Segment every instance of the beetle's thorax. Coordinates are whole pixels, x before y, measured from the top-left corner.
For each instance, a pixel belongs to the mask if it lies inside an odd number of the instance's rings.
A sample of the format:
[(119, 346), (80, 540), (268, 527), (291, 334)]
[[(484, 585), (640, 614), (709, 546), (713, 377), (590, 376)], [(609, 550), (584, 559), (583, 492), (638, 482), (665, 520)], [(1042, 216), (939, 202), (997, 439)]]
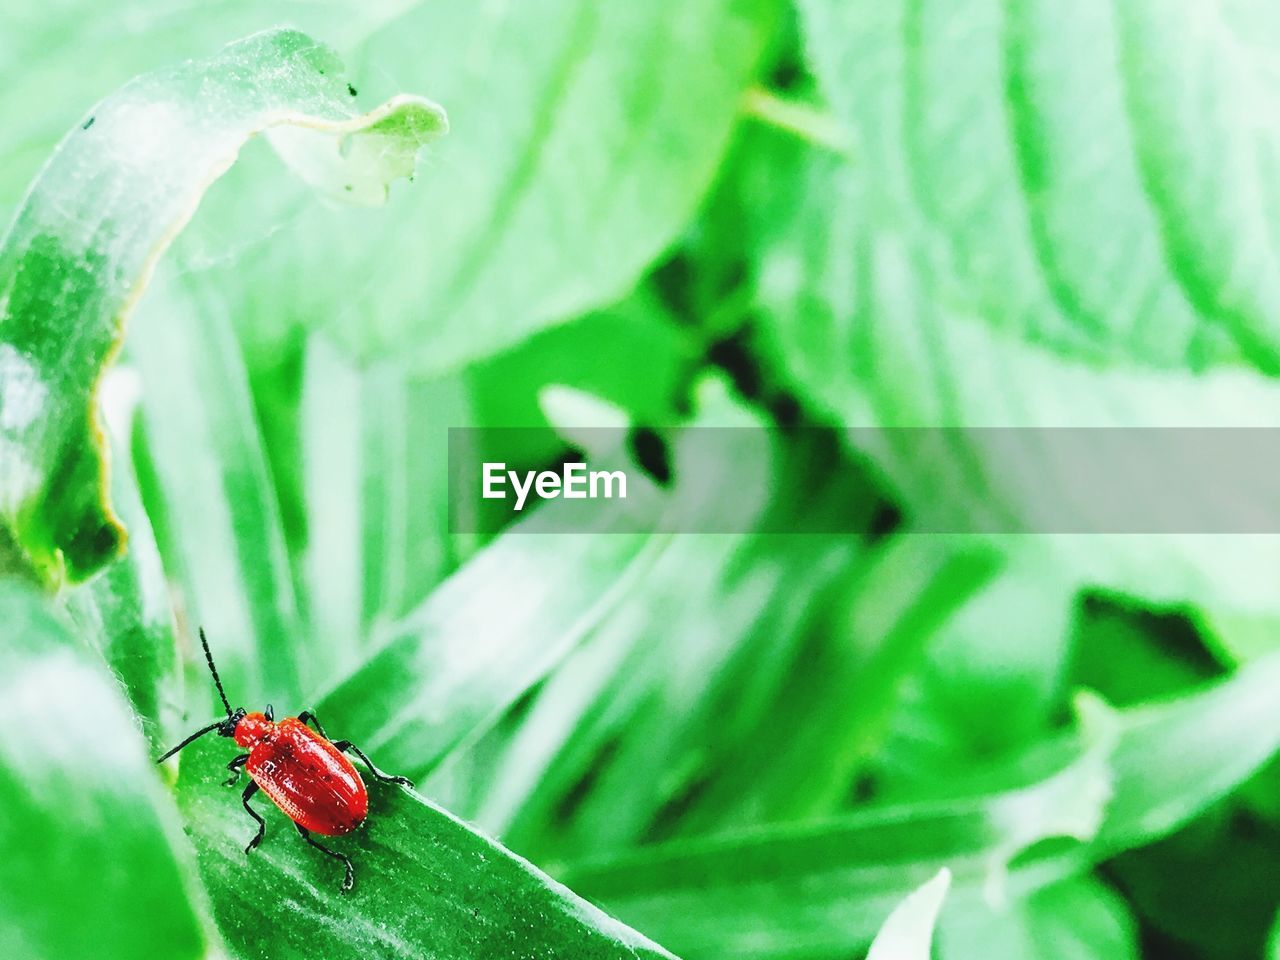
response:
[(273, 721), (267, 719), (263, 713), (257, 712), (251, 712), (244, 715), (236, 725), (233, 736), (236, 743), (243, 748), (250, 748), (273, 735), (276, 725)]

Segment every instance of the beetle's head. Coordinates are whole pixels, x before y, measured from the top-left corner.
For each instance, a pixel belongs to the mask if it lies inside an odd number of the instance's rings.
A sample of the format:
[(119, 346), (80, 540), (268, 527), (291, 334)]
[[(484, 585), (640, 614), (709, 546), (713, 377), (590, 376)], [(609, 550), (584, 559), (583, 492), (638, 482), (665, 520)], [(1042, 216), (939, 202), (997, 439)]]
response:
[(270, 716), (264, 713), (254, 712), (247, 713), (242, 708), (232, 715), (236, 722), (231, 734), (234, 738), (237, 745), (247, 749), (269, 736), (274, 724)]
[(227, 719), (219, 724), (217, 728), (217, 732), (219, 736), (230, 738), (235, 736), (237, 728), (241, 722), (248, 714), (244, 708), (239, 708), (229, 714)]

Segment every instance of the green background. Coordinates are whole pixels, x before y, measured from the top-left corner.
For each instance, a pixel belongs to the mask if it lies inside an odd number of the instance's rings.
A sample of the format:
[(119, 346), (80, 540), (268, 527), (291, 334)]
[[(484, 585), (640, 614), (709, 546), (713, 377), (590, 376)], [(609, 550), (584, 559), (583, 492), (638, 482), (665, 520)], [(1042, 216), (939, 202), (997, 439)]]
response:
[[(610, 0), (126, 3), (49, 2), (0, 7), (0, 218), (14, 221), (0, 254), (0, 955), (16, 958), (700, 958), (945, 960), (1267, 960), (1280, 954), (1280, 541), (1266, 536), (1142, 535), (947, 537), (912, 531), (930, 507), (1020, 511), (1027, 492), (964, 442), (950, 450), (945, 484), (906, 449), (864, 444), (877, 427), (1272, 427), (1280, 417), (1280, 13), (1264, 0), (884, 0)], [(587, 448), (592, 462), (628, 463), (653, 499), (676, 498), (700, 426), (758, 428), (767, 438), (739, 534), (659, 534), (600, 502), (597, 533), (537, 534), (538, 515), (451, 534), (447, 478), (447, 428), (522, 427), (521, 468), (555, 464), (593, 426), (637, 429), (663, 457)], [(193, 635), (206, 628), (234, 705), (318, 715), (416, 790), (372, 784), (370, 820), (340, 845), (358, 864), (353, 894), (272, 808), (263, 846), (244, 857), (253, 824), (221, 782), (232, 745), (210, 737), (161, 769), (151, 759), (220, 710)], [(786, 524), (862, 533), (776, 534)]]

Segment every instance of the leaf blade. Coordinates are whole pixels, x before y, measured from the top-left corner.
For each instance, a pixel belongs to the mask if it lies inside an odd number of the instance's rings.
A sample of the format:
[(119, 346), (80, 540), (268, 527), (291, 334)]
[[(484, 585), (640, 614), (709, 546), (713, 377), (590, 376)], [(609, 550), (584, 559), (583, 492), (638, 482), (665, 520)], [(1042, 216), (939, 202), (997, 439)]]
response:
[(950, 872), (943, 867), (936, 876), (908, 896), (890, 915), (872, 943), (866, 960), (930, 960), (934, 927), (951, 882)]
[[(143, 291), (158, 259), (190, 218), (206, 188), (231, 165), (241, 144), (253, 133), (283, 124), (309, 128), (387, 148), (385, 167), (355, 148), (354, 167), (329, 159), (333, 167), (377, 193), (391, 177), (402, 175), (418, 145), (445, 127), (444, 111), (424, 99), (397, 99), (362, 117), (350, 107), (335, 55), (298, 32), (274, 30), (231, 45), (213, 58), (142, 76), (99, 104), (92, 116), (68, 135), (37, 179), (0, 246), (0, 399), (4, 412), (0, 430), (6, 468), (0, 511), (37, 571), (51, 584), (88, 577), (123, 548), (124, 530), (108, 503), (105, 452), (95, 406), (98, 379), (119, 349), (124, 321)], [(75, 336), (68, 336), (62, 326), (65, 317), (76, 317)], [(319, 185), (321, 172), (305, 168), (303, 178)]]
[(333, 843), (356, 861), (357, 885), (350, 896), (340, 893), (341, 868), (303, 844), (281, 813), (265, 810), (268, 826), (265, 841), (248, 858), (242, 849), (254, 825), (240, 808), (237, 792), (219, 787), (226, 748), (206, 740), (188, 749), (179, 794), (219, 924), (229, 942), (243, 958), (294, 960), (322, 955), (415, 960), (461, 960), (484, 956), (571, 956), (591, 960), (610, 958), (671, 958), (671, 954), (582, 900), (528, 863), (410, 790), (372, 783), (370, 818), (355, 833)]
[(0, 818), (0, 842), (5, 852), (0, 872), (0, 948), (8, 956), (38, 959), (89, 955), (109, 960), (141, 960), (158, 954), (192, 960), (206, 955), (204, 923), (191, 901), (194, 885), (175, 852), (181, 842), (176, 820), (131, 716), (101, 665), (86, 658), (34, 595), (11, 584), (0, 584), (0, 720), (22, 735), (5, 737), (0, 745), (0, 791), (5, 815)]

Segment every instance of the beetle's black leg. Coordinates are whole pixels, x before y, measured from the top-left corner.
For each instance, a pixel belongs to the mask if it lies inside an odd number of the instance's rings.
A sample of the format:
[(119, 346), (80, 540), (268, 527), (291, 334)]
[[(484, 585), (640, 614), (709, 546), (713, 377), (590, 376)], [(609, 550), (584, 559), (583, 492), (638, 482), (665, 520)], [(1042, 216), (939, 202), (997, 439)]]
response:
[(232, 776), (224, 782), (224, 786), (233, 786), (239, 782), (243, 769), (249, 758), (249, 754), (246, 753), (238, 756), (231, 760), (226, 766), (228, 770), (232, 772)]
[(346, 856), (322, 845), (313, 838), (310, 832), (299, 824), (295, 823), (295, 827), (305, 842), (331, 857), (344, 863), (345, 873), (341, 888), (344, 893), (350, 891), (354, 884), (354, 867), (352, 861)]
[[(349, 750), (355, 753), (363, 762), (375, 779), (384, 782), (393, 783), (413, 787), (413, 782), (406, 778), (387, 774), (378, 769), (367, 756), (349, 740), (331, 741), (339, 752), (344, 753)], [(298, 715), (298, 720), (305, 724), (310, 723), (325, 739), (330, 739), (324, 730), (315, 714), (311, 711), (304, 711)]]
[(265, 831), (265, 821), (249, 804), (250, 799), (259, 789), (258, 784), (251, 781), (246, 787), (242, 795), (242, 803), (245, 809), (258, 824), (258, 829), (256, 834), (245, 848), (245, 854), (249, 853), (262, 841)]
[(349, 750), (357, 755), (368, 769), (374, 778), (382, 782), (393, 783), (406, 786), (413, 787), (413, 782), (404, 776), (389, 775), (378, 769), (364, 753), (349, 740), (335, 741), (334, 746), (339, 752), (344, 753)]
[(315, 728), (324, 738), (330, 739), (320, 723), (314, 712), (308, 710), (299, 714), (297, 718), (302, 724), (309, 724)]
[(274, 721), (274, 710), (272, 704), (268, 703), (264, 713), (265, 718), (270, 722)]

